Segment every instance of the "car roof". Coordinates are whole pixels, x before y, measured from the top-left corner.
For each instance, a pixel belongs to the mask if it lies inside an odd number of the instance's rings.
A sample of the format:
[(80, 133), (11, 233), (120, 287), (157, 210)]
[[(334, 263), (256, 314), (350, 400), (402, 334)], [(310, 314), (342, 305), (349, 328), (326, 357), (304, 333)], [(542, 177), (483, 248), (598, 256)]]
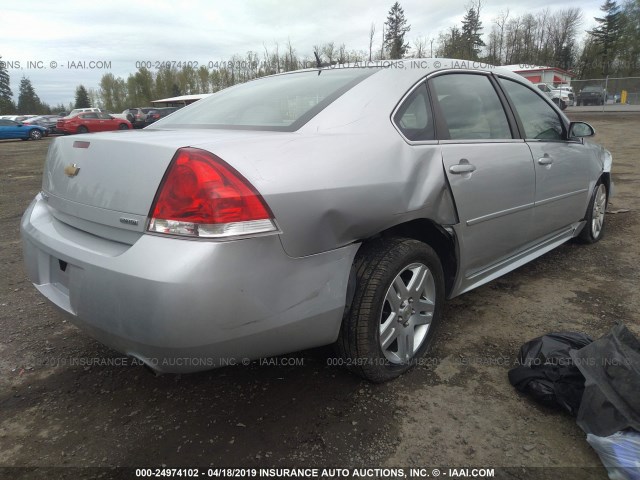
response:
[(349, 130), (369, 130), (377, 127), (373, 123), (388, 122), (389, 113), (394, 111), (400, 100), (419, 82), (426, 77), (438, 73), (489, 73), (498, 74), (533, 88), (533, 85), (521, 76), (505, 68), (483, 63), (464, 60), (437, 58), (438, 59), (428, 58), (424, 59), (409, 59), (358, 63), (342, 66), (325, 67), (321, 69), (308, 69), (297, 71), (329, 71), (344, 68), (374, 68), (378, 71), (364, 79), (321, 111), (300, 128), (300, 131), (321, 131), (325, 128), (333, 129), (338, 125), (349, 126)]

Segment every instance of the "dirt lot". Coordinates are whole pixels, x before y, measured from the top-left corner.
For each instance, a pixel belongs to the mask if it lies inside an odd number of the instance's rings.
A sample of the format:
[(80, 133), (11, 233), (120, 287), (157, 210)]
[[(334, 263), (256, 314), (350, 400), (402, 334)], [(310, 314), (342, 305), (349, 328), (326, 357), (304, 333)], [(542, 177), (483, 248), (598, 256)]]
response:
[[(621, 319), (640, 336), (640, 241), (637, 156), (640, 149), (640, 117), (590, 114), (579, 117), (591, 122), (599, 133), (595, 139), (613, 152), (616, 193), (609, 210), (630, 209), (625, 213), (608, 214), (606, 238), (592, 247), (570, 243), (500, 279), (448, 303), (432, 361), (391, 384), (371, 385), (327, 363), (327, 350), (306, 351), (295, 356), (302, 365), (255, 364), (192, 375), (154, 377), (138, 366), (99, 366), (94, 361), (120, 357), (69, 324), (27, 281), (22, 269), (19, 218), (39, 188), (44, 158), (49, 141), (0, 141), (0, 435), (0, 466), (138, 466), (341, 467), (419, 466), (436, 467), (510, 467), (508, 478), (541, 478), (544, 473), (558, 478), (603, 479), (607, 475), (573, 419), (563, 413), (541, 408), (516, 393), (507, 381), (507, 372), (522, 342), (553, 330), (582, 331), (598, 338)], [(0, 475), (9, 478), (35, 478), (38, 472), (0, 468)], [(79, 471), (57, 470), (54, 477), (79, 478)], [(541, 470), (534, 467), (589, 467), (585, 469)], [(91, 366), (68, 364), (79, 360), (95, 363)]]

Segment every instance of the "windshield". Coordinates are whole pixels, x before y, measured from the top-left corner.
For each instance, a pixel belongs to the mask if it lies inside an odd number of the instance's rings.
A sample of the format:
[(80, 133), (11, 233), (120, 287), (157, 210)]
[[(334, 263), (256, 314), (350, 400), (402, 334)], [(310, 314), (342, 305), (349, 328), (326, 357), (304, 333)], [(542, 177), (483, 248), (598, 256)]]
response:
[(178, 111), (171, 115), (154, 123), (152, 128), (217, 128), (292, 131), (296, 130), (345, 92), (379, 69), (346, 68), (337, 70), (306, 71), (263, 78), (223, 90)]

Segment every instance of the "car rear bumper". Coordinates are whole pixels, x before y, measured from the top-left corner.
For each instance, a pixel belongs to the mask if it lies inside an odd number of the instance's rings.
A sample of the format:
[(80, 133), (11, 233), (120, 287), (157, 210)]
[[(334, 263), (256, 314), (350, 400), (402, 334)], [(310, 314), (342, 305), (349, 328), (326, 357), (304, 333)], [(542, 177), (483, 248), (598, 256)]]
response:
[(286, 255), (277, 235), (223, 242), (191, 240), (143, 234), (133, 245), (121, 244), (89, 234), (62, 223), (52, 216), (46, 201), (39, 194), (22, 217), (21, 228), (25, 264), (29, 278), (40, 292), (69, 316), (72, 322), (103, 343), (122, 353), (139, 359), (158, 372), (191, 372), (332, 343), (337, 337), (344, 308), (349, 273), (358, 245), (353, 245), (309, 257), (293, 258)]

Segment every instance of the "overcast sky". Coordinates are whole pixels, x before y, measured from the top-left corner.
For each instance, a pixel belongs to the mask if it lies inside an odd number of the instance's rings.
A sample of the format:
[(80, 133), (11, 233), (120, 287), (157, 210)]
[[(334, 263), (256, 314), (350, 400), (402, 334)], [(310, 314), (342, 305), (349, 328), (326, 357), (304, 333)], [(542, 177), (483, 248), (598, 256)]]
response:
[[(262, 53), (265, 45), (271, 49), (277, 41), (282, 47), (289, 39), (299, 55), (311, 55), (313, 45), (333, 41), (337, 45), (344, 43), (348, 50), (368, 50), (368, 36), (371, 23), (377, 24), (376, 45), (380, 47), (382, 26), (393, 0), (293, 0), (203, 1), (167, 2), (144, 0), (112, 0), (108, 2), (75, 1), (26, 3), (17, 1), (3, 2), (0, 14), (0, 55), (4, 61), (20, 63), (20, 69), (8, 68), (16, 102), (19, 82), (23, 75), (29, 78), (40, 98), (51, 105), (73, 101), (75, 87), (82, 83), (88, 88), (97, 88), (101, 76), (108, 72), (124, 78), (136, 71), (136, 61), (197, 61), (200, 65), (227, 59), (234, 54), (244, 54), (250, 50)], [(460, 23), (469, 0), (400, 0), (411, 29), (407, 37), (411, 44), (416, 37), (437, 38), (439, 32)], [(492, 22), (499, 13), (508, 10), (514, 16), (549, 8), (553, 10), (571, 7), (581, 7), (584, 13), (583, 31), (592, 27), (602, 0), (524, 0), (516, 3), (505, 0), (484, 0), (481, 15), (485, 34), (490, 31)], [(81, 62), (110, 62), (110, 69), (69, 68), (69, 62)], [(28, 68), (28, 61), (36, 62), (36, 68)]]

